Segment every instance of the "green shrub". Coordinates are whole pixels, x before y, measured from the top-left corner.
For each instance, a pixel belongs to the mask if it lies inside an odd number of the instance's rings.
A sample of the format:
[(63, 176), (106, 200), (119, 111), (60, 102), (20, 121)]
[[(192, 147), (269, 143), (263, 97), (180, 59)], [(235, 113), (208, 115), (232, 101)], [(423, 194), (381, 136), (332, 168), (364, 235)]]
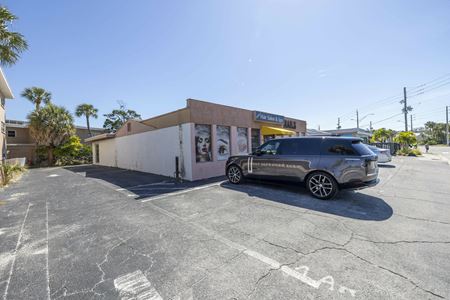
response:
[(25, 170), (25, 168), (17, 164), (2, 164), (0, 165), (1, 171), (1, 175), (0, 173), (2, 187), (8, 184), (15, 176), (21, 173)]
[(88, 163), (92, 161), (92, 154), (91, 147), (87, 145), (82, 144), (78, 136), (71, 136), (67, 142), (58, 147), (54, 151), (54, 155), (56, 159), (56, 165), (67, 165), (84, 163)]
[(402, 148), (398, 150), (396, 154), (402, 156), (418, 156), (422, 155), (421, 151), (417, 149), (403, 148)]
[(422, 154), (422, 152), (418, 149), (412, 149), (409, 155), (412, 156), (421, 156)]

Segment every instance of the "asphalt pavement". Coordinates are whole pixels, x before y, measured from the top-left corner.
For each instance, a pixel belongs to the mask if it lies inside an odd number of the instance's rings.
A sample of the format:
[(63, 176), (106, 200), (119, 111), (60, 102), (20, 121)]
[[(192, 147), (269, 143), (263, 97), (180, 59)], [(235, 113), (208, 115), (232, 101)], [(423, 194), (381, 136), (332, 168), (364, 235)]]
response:
[(89, 166), (84, 169), (54, 168), (29, 170), (20, 181), (0, 192), (0, 296), (7, 299), (302, 299), (450, 299), (450, 184), (450, 167), (445, 161), (426, 156), (423, 158), (395, 157), (393, 163), (380, 168), (381, 183), (375, 187), (358, 191), (342, 191), (334, 201), (320, 201), (312, 198), (302, 187), (251, 182), (236, 186), (219, 180), (197, 183), (177, 183), (165, 178)]

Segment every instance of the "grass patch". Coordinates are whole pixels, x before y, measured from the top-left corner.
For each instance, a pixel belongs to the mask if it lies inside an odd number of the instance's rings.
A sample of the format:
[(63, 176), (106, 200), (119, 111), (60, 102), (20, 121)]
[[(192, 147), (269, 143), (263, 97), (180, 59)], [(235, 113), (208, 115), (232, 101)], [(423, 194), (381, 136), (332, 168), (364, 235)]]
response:
[(23, 167), (17, 164), (1, 164), (0, 167), (0, 180), (1, 178), (0, 184), (1, 186), (5, 186), (9, 184), (12, 181), (19, 176), (25, 171), (25, 167)]

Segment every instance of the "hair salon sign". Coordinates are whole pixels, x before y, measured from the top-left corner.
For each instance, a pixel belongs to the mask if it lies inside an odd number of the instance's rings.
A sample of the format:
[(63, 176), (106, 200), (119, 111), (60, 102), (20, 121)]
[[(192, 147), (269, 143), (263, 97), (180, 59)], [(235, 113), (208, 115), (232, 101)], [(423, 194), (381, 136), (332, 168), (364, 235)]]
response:
[(258, 111), (255, 111), (255, 121), (266, 122), (283, 124), (284, 122), (284, 116), (267, 113)]

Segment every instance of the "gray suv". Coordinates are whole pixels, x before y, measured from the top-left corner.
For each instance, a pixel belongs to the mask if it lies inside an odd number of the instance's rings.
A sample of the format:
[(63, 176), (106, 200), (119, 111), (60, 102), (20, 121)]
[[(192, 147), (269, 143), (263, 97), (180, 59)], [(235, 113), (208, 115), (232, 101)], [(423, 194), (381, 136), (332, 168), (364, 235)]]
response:
[(309, 192), (315, 197), (321, 199), (331, 199), (343, 188), (361, 188), (376, 185), (378, 181), (378, 173), (377, 156), (358, 138), (337, 137), (327, 136), (325, 137), (306, 137), (286, 138), (270, 140), (259, 147), (251, 155), (237, 156), (231, 156), (226, 163), (226, 175), (230, 182), (234, 184), (241, 183), (244, 178), (251, 178), (300, 182), (304, 182)]

